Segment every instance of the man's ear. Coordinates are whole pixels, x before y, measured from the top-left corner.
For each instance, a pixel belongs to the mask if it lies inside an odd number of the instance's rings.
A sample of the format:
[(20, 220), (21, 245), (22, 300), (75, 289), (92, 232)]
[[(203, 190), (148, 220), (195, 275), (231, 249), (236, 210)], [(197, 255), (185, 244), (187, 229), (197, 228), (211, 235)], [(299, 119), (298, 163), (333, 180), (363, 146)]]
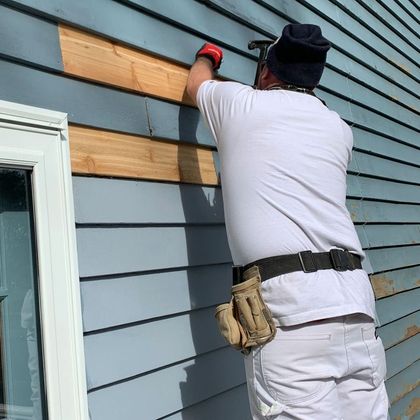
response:
[(259, 89), (264, 89), (268, 84), (271, 74), (271, 73), (266, 65), (264, 65), (259, 76), (257, 87)]

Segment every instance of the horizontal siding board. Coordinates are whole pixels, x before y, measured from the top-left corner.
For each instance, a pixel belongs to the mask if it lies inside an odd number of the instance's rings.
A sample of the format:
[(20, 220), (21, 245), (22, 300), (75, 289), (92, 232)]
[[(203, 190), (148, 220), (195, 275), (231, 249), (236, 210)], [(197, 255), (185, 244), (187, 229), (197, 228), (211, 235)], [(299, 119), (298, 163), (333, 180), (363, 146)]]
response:
[(363, 226), (356, 226), (356, 231), (360, 241), (362, 248), (365, 249), (369, 247), (369, 244), (368, 239), (367, 239), (365, 230)]
[(24, 104), (68, 113), (68, 122), (142, 135), (149, 135), (149, 130), (145, 101), (141, 96), (104, 87), (60, 76), (39, 71), (28, 67), (5, 61), (0, 61), (0, 83), (2, 95), (1, 99)]
[(419, 386), (405, 396), (400, 400), (391, 406), (389, 412), (391, 420), (418, 420), (420, 411), (420, 386)]
[[(420, 244), (420, 225), (366, 225), (364, 226), (358, 226), (358, 231), (363, 230), (368, 241), (367, 247), (370, 248), (403, 245), (413, 245)], [(419, 257), (419, 264), (420, 262), (420, 255)]]
[(411, 203), (416, 204), (420, 203), (420, 190), (418, 186), (394, 182), (385, 180), (370, 178), (362, 176), (348, 175), (347, 178), (347, 195), (350, 197), (357, 197), (371, 199), (373, 200), (396, 201), (402, 202), (396, 204)]
[(213, 152), (206, 148), (180, 143), (161, 141), (143, 137), (71, 125), (69, 129), (71, 162), (73, 173), (94, 175), (156, 180), (178, 182), (186, 182), (198, 184), (218, 185), (218, 178), (213, 159)]
[(415, 312), (420, 309), (420, 287), (414, 290), (401, 293), (393, 296), (378, 300), (376, 303), (376, 307), (380, 325), (385, 325), (407, 315)]
[(394, 403), (402, 398), (411, 391), (420, 385), (420, 359), (405, 369), (386, 381), (386, 386), (390, 402)]
[(420, 338), (420, 334), (417, 334), (392, 347), (386, 351), (387, 365), (387, 378), (391, 377), (403, 370), (419, 359)]
[(80, 224), (99, 224), (103, 223), (118, 224), (133, 224), (162, 223), (217, 224), (224, 223), (223, 205), (221, 189), (217, 187), (205, 187), (188, 184), (170, 184), (142, 181), (83, 177), (73, 176), (73, 185), (76, 222)]
[(353, 175), (348, 175), (347, 177), (346, 184), (347, 190), (346, 192), (347, 196), (354, 197), (363, 198), (363, 196), (359, 180), (360, 177)]
[[(246, 383), (233, 389), (217, 395), (201, 403), (194, 405), (172, 415), (166, 416), (163, 418), (166, 420), (207, 420), (224, 419), (229, 411), (229, 420), (251, 420)], [(235, 409), (227, 409), (231, 407)]]
[[(383, 134), (413, 145), (419, 148), (420, 144), (418, 129), (415, 130), (405, 126), (401, 125), (397, 122), (378, 114), (355, 103), (349, 103), (350, 111), (350, 121), (361, 125), (370, 129), (372, 129)], [(390, 116), (392, 114), (392, 109), (390, 106), (388, 110)]]
[(151, 134), (151, 136), (176, 140), (180, 140), (210, 146), (215, 146), (214, 140), (203, 118), (198, 110), (184, 105), (179, 105), (152, 99), (147, 97), (146, 101), (148, 112)]
[[(88, 394), (90, 413), (93, 420), (114, 420), (118, 418), (126, 420), (139, 420), (139, 409), (144, 419), (156, 419), (207, 399), (212, 396), (237, 386), (244, 382), (244, 371), (242, 355), (229, 348), (226, 348), (203, 355), (199, 357), (141, 377), (92, 392)], [(164, 392), (166, 398), (159, 398), (159, 403), (156, 403), (156, 396), (160, 396)]]
[(0, 54), (21, 61), (27, 62), (54, 70), (59, 71), (63, 71), (63, 66), (59, 42), (57, 25), (47, 21), (7, 7), (0, 5)]
[(358, 176), (357, 179), (358, 183), (364, 198), (367, 198), (379, 200), (384, 200), (397, 201), (405, 203), (415, 203), (420, 204), (420, 188), (416, 185), (411, 185), (385, 180), (370, 178), (362, 176)]
[(403, 204), (389, 203), (377, 201), (372, 201), (348, 199), (346, 203), (348, 209), (351, 215), (353, 222), (362, 223), (420, 223), (420, 206), (412, 204)]
[[(230, 297), (231, 273), (231, 264), (222, 264), (213, 266), (195, 267), (167, 272), (161, 272), (136, 276), (128, 276), (81, 282), (81, 292), (84, 331), (92, 331), (146, 320), (151, 318), (162, 317), (170, 315), (208, 307), (228, 301)], [(108, 309), (112, 307), (112, 312)]]
[(354, 139), (354, 146), (358, 149), (368, 152), (371, 152), (385, 157), (389, 157), (393, 159), (400, 160), (405, 163), (420, 166), (420, 149), (400, 143), (357, 127), (352, 127)]
[(360, 199), (347, 199), (346, 202), (346, 206), (348, 210), (353, 223), (364, 223), (365, 221), (365, 210), (363, 206), (364, 202)]
[(420, 333), (420, 311), (415, 312), (417, 313), (412, 314), (388, 324), (378, 329), (378, 332), (381, 338), (385, 348), (387, 349), (415, 335), (416, 334)]
[(135, 326), (89, 335), (84, 338), (86, 362), (90, 388), (94, 388), (128, 378), (194, 357), (226, 346), (225, 342), (218, 330), (214, 318), (214, 308), (202, 310), (158, 320)]
[(353, 152), (353, 161), (355, 164), (360, 175), (361, 174), (370, 175), (378, 177), (387, 178), (391, 180), (409, 182), (418, 184), (420, 188), (420, 166), (418, 167), (407, 165), (356, 151), (357, 152)]
[(225, 227), (221, 226), (168, 227), (120, 228), (85, 228), (77, 230), (77, 237), (79, 260), (79, 270), (81, 277), (106, 275), (181, 267), (231, 262), (231, 258), (227, 242)]
[(394, 270), (372, 275), (371, 280), (374, 287), (376, 298), (380, 298), (407, 290), (413, 289), (420, 286), (420, 265), (418, 265), (413, 267), (405, 268), (398, 270)]
[(399, 269), (409, 266), (418, 265), (420, 261), (420, 246), (412, 246), (408, 247), (402, 247), (366, 250), (366, 252), (369, 258), (375, 273), (383, 271)]

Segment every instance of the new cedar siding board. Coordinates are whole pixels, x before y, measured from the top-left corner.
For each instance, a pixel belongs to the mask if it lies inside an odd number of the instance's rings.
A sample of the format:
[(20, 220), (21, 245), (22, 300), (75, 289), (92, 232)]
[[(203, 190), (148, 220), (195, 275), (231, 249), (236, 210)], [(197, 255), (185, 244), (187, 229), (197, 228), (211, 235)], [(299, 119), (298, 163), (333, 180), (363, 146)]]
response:
[[(194, 53), (206, 39), (219, 43), (226, 52), (221, 76), (247, 83), (254, 81), (255, 53), (247, 50), (247, 42), (254, 38), (274, 38), (287, 22), (316, 22), (333, 44), (318, 94), (354, 128), (355, 151), (349, 171), (347, 204), (368, 257), (364, 266), (370, 273), (378, 300), (379, 332), (387, 349), (389, 390), (392, 417), (413, 418), (418, 411), (420, 254), (419, 233), (420, 215), (419, 67), (417, 7), (408, 0), (391, 2), (362, 0), (297, 1), (247, 0), (176, 1), (156, 0), (107, 1), (99, 0), (9, 0), (0, 6), (0, 88), (1, 99), (68, 112), (73, 134), (72, 157), (89, 394), (91, 420), (123, 419), (248, 419), (241, 357), (226, 347), (217, 333), (213, 320), (214, 306), (228, 298), (230, 277), (220, 186), (216, 185), (217, 159), (213, 141), (199, 114), (182, 94), (185, 75)], [(164, 72), (174, 83), (165, 83), (159, 72)], [(125, 153), (126, 140), (135, 152)], [(131, 168), (137, 164), (146, 168)]]

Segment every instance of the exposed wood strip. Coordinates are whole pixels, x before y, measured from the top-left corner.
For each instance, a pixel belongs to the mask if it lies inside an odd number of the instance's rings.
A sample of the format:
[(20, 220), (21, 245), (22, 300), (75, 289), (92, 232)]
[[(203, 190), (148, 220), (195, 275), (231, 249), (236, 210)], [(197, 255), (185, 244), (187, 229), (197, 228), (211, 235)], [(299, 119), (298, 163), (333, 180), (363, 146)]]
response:
[(128, 178), (145, 179), (212, 185), (217, 185), (218, 181), (213, 158), (213, 152), (206, 148), (175, 143), (153, 140), (147, 138), (101, 130), (86, 128), (78, 126), (69, 126), (72, 170), (76, 174), (85, 174)]
[(187, 67), (169, 62), (132, 48), (126, 47), (97, 36), (60, 24), (59, 29), (64, 68), (65, 73), (82, 78), (120, 87), (145, 94), (190, 104), (192, 103), (185, 90), (188, 73)]

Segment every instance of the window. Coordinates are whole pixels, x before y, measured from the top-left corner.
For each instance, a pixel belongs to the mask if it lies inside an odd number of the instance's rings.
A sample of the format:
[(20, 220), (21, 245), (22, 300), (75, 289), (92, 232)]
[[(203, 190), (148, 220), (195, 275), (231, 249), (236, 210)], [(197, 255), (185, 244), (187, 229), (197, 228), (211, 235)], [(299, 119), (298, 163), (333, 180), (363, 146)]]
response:
[(76, 253), (75, 230), (67, 125), (65, 114), (0, 101), (0, 419), (57, 420), (64, 419), (87, 420), (87, 401), (79, 286)]

